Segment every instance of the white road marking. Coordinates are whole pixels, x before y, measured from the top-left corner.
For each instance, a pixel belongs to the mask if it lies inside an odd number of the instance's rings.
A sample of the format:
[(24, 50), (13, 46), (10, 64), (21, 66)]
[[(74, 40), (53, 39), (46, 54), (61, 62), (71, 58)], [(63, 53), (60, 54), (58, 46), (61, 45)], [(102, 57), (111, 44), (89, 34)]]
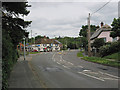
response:
[(83, 66), (79, 66), (81, 65), (77, 66), (78, 67), (83, 68)]
[[(104, 78), (102, 79), (113, 80), (117, 80), (119, 79), (109, 78)], [(101, 78), (102, 78), (102, 77), (101, 76)]]
[(61, 65), (64, 67), (68, 69), (70, 69), (70, 68), (64, 65)]
[(90, 71), (92, 70), (83, 70), (85, 72)]
[(103, 74), (116, 78), (120, 78), (120, 77), (113, 75), (106, 73), (102, 73), (104, 72), (98, 71), (102, 74)]
[(58, 62), (56, 63), (60, 65), (60, 63)]
[(77, 72), (79, 73), (87, 76), (93, 78), (101, 81), (105, 81), (105, 80), (94, 76), (86, 74), (82, 72)]
[(69, 64), (74, 65), (73, 63), (69, 62), (68, 61)]
[(53, 53), (52, 60), (54, 60), (55, 53), (54, 55)]

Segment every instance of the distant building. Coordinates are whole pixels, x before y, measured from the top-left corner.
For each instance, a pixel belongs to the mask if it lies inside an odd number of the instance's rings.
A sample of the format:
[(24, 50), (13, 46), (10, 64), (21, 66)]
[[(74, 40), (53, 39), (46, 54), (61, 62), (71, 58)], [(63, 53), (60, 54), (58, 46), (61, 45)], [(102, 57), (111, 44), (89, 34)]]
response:
[(62, 47), (62, 43), (57, 40), (53, 39), (49, 39), (45, 37), (40, 39), (39, 39), (35, 41), (35, 44), (32, 44), (31, 50), (32, 48), (32, 50), (43, 51), (60, 51), (60, 50)]
[(93, 33), (91, 37), (90, 40), (91, 38), (91, 43), (93, 43), (96, 38), (103, 38), (105, 42), (113, 42), (118, 40), (118, 37), (114, 38), (110, 37), (111, 27), (110, 26), (106, 24), (104, 25), (102, 21), (101, 23), (101, 28), (98, 28), (94, 33), (94, 35)]

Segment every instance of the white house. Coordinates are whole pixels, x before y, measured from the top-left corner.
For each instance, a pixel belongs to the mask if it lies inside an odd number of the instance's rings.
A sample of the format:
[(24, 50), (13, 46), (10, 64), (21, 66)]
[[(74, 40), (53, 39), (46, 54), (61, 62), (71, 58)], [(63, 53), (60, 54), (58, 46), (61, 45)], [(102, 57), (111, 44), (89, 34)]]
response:
[(61, 43), (57, 40), (53, 39), (49, 39), (45, 37), (40, 39), (39, 39), (35, 41), (35, 44), (32, 44), (32, 48), (31, 46), (32, 50), (43, 51), (60, 51), (60, 50), (62, 47), (62, 43)]

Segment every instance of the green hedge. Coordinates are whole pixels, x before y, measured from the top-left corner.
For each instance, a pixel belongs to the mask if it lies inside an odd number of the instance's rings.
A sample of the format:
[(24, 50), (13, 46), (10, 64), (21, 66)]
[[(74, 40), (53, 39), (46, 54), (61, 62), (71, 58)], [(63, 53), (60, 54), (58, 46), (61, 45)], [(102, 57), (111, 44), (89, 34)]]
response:
[(10, 36), (6, 33), (5, 32), (3, 29), (2, 36), (2, 88), (3, 90), (7, 90), (8, 86), (8, 79), (10, 75), (10, 73), (14, 64), (17, 60), (18, 57), (17, 52), (17, 51), (14, 47), (11, 41)]
[(115, 53), (120, 51), (120, 42), (118, 41), (116, 42), (111, 43), (111, 45), (105, 45), (101, 47), (100, 46), (99, 52), (102, 57)]

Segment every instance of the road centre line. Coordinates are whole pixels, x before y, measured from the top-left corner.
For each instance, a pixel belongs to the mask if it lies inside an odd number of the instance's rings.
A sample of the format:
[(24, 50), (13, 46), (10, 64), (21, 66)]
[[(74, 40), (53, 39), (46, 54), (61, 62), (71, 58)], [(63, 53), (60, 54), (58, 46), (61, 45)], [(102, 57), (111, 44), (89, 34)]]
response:
[(79, 73), (87, 76), (93, 78), (101, 81), (105, 81), (105, 80), (94, 76), (86, 74), (82, 72), (77, 72)]
[(106, 73), (102, 73), (104, 72), (98, 71), (102, 74), (103, 74), (116, 78), (120, 78), (120, 77), (113, 75)]

